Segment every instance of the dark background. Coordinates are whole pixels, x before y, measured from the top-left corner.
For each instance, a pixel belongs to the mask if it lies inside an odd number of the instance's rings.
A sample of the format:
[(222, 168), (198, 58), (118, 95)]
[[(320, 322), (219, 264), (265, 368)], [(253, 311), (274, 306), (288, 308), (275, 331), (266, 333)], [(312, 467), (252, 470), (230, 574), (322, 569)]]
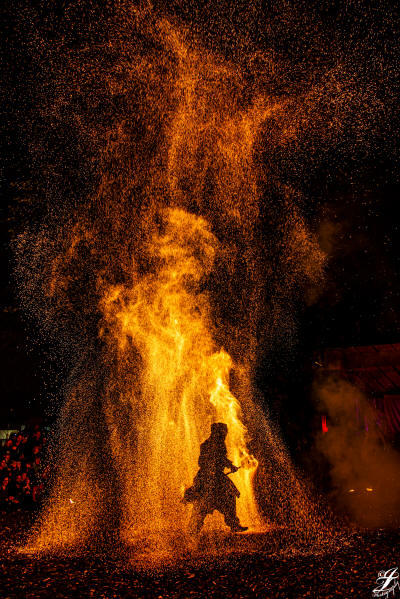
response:
[[(293, 3), (292, 10), (282, 3), (258, 3), (186, 2), (155, 3), (155, 10), (173, 15), (193, 27), (206, 42), (210, 38), (228, 58), (236, 58), (238, 35), (250, 50), (272, 48), (274, 56), (300, 68), (304, 62), (329, 63), (333, 56), (354, 54), (358, 75), (364, 83), (373, 80), (386, 108), (384, 117), (366, 145), (350, 152), (345, 143), (323, 151), (317, 161), (299, 149), (298, 168), (293, 168), (296, 158), (275, 157), (279, 174), (303, 194), (305, 215), (328, 255), (325, 283), (317, 296), (307, 299), (297, 314), (298, 338), (290, 351), (283, 347), (259, 362), (258, 383), (269, 405), (280, 422), (287, 441), (294, 448), (299, 436), (308, 434), (314, 425), (315, 411), (309, 391), (318, 354), (324, 348), (399, 342), (400, 256), (397, 208), (399, 199), (398, 156), (398, 117), (396, 99), (398, 91), (398, 16), (387, 2), (324, 2)], [(61, 372), (48, 347), (40, 340), (40, 330), (20, 310), (13, 271), (14, 261), (11, 243), (29, 218), (40, 220), (42, 185), (33, 164), (29, 145), (35, 126), (40, 127), (37, 102), (45, 73), (46, 56), (62, 37), (72, 46), (103, 40), (105, 23), (113, 10), (113, 3), (79, 2), (23, 2), (7, 0), (3, 3), (4, 31), (2, 54), (4, 65), (2, 105), (3, 145), (1, 219), (1, 244), (0, 381), (0, 428), (17, 424), (28, 418), (46, 415), (51, 419), (56, 412)], [(37, 38), (48, 40), (42, 55), (38, 54)], [(379, 77), (371, 65), (379, 65)]]

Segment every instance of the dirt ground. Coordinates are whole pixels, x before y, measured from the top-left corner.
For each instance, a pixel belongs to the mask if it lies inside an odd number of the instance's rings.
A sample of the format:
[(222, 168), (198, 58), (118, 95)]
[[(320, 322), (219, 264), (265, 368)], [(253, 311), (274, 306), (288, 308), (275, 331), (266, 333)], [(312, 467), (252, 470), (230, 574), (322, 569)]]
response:
[[(24, 513), (0, 515), (0, 599), (15, 598), (37, 599), (50, 597), (61, 598), (77, 597), (102, 599), (121, 598), (209, 598), (219, 597), (242, 598), (252, 597), (273, 598), (328, 598), (372, 597), (379, 571), (400, 566), (400, 529), (356, 530), (348, 531), (334, 549), (320, 553), (306, 550), (288, 551), (280, 543), (278, 534), (226, 537), (216, 554), (206, 552), (207, 541), (196, 551), (175, 561), (163, 560), (150, 566), (133, 553), (117, 554), (113, 556), (87, 553), (71, 556), (34, 556), (21, 553), (17, 548), (29, 525), (30, 516)], [(390, 597), (400, 598), (400, 587)]]

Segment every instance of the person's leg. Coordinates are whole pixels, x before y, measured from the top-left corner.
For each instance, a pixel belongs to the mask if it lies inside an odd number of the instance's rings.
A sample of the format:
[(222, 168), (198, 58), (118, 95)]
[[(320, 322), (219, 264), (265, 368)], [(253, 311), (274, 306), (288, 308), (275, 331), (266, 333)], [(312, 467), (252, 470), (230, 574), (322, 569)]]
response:
[(240, 524), (236, 512), (236, 497), (232, 496), (226, 496), (224, 501), (221, 507), (221, 511), (224, 515), (225, 523), (230, 527), (235, 525)]
[(188, 529), (190, 534), (197, 534), (201, 529), (204, 523), (204, 520), (206, 516), (206, 513), (202, 507), (201, 502), (195, 501), (193, 505)]
[(247, 527), (241, 526), (239, 519), (236, 513), (236, 495), (228, 495), (225, 499), (224, 503), (222, 504), (220, 510), (224, 517), (226, 525), (230, 527), (232, 531), (236, 531), (238, 532), (247, 530)]

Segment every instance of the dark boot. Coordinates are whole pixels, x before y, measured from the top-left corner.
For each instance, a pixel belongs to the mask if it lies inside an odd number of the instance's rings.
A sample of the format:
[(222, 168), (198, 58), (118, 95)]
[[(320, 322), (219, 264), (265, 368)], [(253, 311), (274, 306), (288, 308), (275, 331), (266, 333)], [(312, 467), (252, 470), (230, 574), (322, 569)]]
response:
[(236, 523), (230, 526), (231, 529), (231, 532), (243, 532), (249, 529), (248, 528), (248, 527), (240, 525), (240, 523)]

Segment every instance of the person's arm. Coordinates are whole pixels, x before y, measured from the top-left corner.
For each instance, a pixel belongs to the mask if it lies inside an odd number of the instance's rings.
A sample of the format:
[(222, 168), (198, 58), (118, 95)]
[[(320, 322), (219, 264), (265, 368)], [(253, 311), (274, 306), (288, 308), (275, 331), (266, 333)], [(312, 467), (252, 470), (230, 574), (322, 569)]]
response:
[(226, 446), (224, 444), (224, 450), (223, 454), (224, 456), (223, 463), (223, 467), (225, 468), (229, 468), (232, 472), (236, 472), (238, 469), (232, 462), (232, 461), (228, 459), (227, 454)]
[(227, 459), (227, 463), (225, 467), (230, 469), (232, 473), (234, 473), (238, 471), (239, 467), (235, 466), (229, 459)]

